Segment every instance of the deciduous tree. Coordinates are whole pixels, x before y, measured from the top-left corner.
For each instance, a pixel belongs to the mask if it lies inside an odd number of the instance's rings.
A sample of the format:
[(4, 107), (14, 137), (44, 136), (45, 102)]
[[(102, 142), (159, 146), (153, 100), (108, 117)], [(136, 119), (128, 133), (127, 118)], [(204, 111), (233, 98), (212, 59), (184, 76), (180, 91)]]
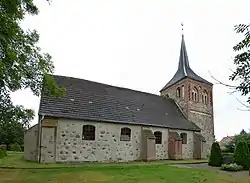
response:
[(53, 73), (54, 67), (50, 55), (46, 53), (42, 53), (37, 44), (39, 40), (39, 36), (36, 30), (24, 31), (20, 25), (20, 21), (24, 20), (25, 15), (37, 15), (39, 12), (38, 7), (34, 4), (33, 0), (1, 0), (0, 3), (0, 122), (2, 133), (6, 134), (6, 131), (3, 132), (4, 129), (10, 131), (16, 127), (17, 123), (22, 123), (22, 127), (26, 127), (33, 116), (32, 110), (26, 109), (23, 107), (14, 105), (10, 97), (11, 92), (24, 89), (30, 89), (34, 95), (39, 96), (42, 91), (55, 96), (60, 96), (64, 93), (64, 89), (57, 86), (55, 81), (50, 74)]

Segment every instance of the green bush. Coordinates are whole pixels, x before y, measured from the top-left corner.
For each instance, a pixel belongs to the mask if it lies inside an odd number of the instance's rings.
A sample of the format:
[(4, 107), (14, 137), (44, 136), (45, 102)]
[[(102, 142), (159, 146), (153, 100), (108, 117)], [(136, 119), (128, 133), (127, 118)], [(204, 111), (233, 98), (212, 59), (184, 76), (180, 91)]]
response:
[(243, 170), (243, 167), (240, 165), (235, 164), (237, 163), (233, 163), (229, 164), (222, 164), (221, 169), (227, 171), (239, 171)]
[(0, 145), (0, 159), (5, 157), (6, 155), (7, 157), (7, 149), (6, 145)]
[(12, 144), (10, 146), (10, 150), (13, 151), (21, 152), (22, 150), (21, 146), (17, 143)]
[(247, 141), (241, 141), (237, 143), (236, 148), (234, 154), (234, 162), (237, 163), (237, 164), (242, 166), (244, 170), (248, 170), (250, 168), (249, 163), (249, 151), (248, 146), (246, 142)]
[(220, 147), (218, 142), (215, 142), (212, 144), (210, 156), (209, 159), (209, 161), (208, 165), (211, 166), (220, 167), (222, 165), (223, 161), (223, 159)]
[(234, 153), (222, 153), (223, 160), (223, 164), (230, 164), (235, 163), (233, 161), (233, 157)]

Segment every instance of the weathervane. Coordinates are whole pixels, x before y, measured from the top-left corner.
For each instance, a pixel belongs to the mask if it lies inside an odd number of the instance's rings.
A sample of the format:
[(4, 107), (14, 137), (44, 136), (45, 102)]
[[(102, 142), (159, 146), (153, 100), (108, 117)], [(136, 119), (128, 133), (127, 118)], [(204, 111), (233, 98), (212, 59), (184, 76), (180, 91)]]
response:
[(183, 21), (181, 24), (182, 28), (182, 35), (184, 31), (184, 30), (183, 26), (184, 27)]

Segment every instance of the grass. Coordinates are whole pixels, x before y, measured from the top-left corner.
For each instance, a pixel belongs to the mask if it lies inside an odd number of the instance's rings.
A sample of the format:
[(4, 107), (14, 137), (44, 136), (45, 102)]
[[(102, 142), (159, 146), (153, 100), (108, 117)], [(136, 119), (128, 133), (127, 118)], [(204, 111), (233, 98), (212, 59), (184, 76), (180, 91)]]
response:
[(133, 166), (115, 166), (103, 167), (99, 166), (95, 167), (87, 167), (71, 168), (48, 170), (50, 169), (19, 170), (0, 169), (0, 183), (43, 183), (47, 182), (52, 183), (95, 183), (99, 182), (106, 183), (163, 183), (167, 182), (174, 183), (197, 183), (201, 182), (212, 183), (247, 183), (247, 180), (238, 180), (231, 176), (224, 174), (217, 173), (214, 171), (205, 171), (187, 168), (183, 168), (171, 167), (167, 165), (162, 165), (140, 166), (137, 165)]
[(0, 168), (6, 167), (13, 168), (60, 168), (65, 167), (63, 168), (74, 167), (80, 167), (85, 166), (83, 167), (90, 166), (123, 166), (132, 165), (134, 166), (135, 164), (138, 165), (167, 164), (184, 163), (192, 163), (207, 162), (207, 160), (177, 160), (179, 161), (173, 160), (164, 160), (149, 162), (138, 162), (118, 163), (109, 164), (97, 163), (87, 163), (77, 164), (61, 163), (43, 164), (39, 164), (35, 162), (33, 162), (25, 161), (23, 157), (23, 152), (8, 152), (8, 156), (2, 159), (0, 159)]
[[(52, 183), (120, 183), (163, 183), (167, 182), (174, 183), (197, 183), (201, 182), (212, 183), (246, 183), (249, 181), (242, 179), (240, 180), (235, 177), (225, 174), (214, 172), (216, 171), (201, 170), (189, 168), (183, 168), (168, 166), (174, 161), (161, 161), (165, 163), (157, 162), (153, 164), (140, 162), (136, 164), (132, 163), (126, 164), (113, 164), (109, 165), (97, 164), (88, 164), (88, 166), (78, 165), (62, 164), (47, 164), (47, 165), (23, 161), (23, 153), (16, 153), (10, 152), (6, 158), (0, 160), (0, 165), (3, 166), (23, 167), (34, 168), (34, 169), (0, 169), (0, 183), (43, 183), (47, 182)], [(61, 167), (64, 166), (64, 168), (48, 169), (36, 169), (39, 168)], [(190, 161), (180, 161), (184, 163), (189, 163)], [(79, 166), (74, 168), (70, 166)]]

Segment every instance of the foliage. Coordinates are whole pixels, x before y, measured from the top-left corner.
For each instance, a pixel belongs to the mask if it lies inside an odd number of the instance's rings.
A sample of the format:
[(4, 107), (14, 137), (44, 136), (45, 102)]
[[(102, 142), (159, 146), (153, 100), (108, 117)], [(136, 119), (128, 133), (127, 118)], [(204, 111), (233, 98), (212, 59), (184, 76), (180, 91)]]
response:
[(209, 166), (213, 166), (220, 167), (222, 165), (223, 161), (223, 159), (220, 147), (218, 142), (215, 142), (212, 144), (210, 156), (209, 158), (209, 162), (208, 164)]
[[(20, 24), (26, 15), (37, 15), (39, 11), (33, 2), (33, 0), (17, 0), (13, 1), (5, 0), (1, 0), (0, 5), (0, 81), (0, 130), (2, 126), (9, 127), (4, 131), (5, 135), (9, 131), (15, 129), (16, 123), (22, 123), (23, 127), (27, 127), (34, 115), (32, 110), (26, 109), (22, 106), (17, 106), (12, 103), (10, 96), (11, 92), (24, 89), (30, 89), (36, 96), (40, 95), (42, 91), (55, 96), (62, 96), (66, 90), (57, 86), (55, 81), (50, 74), (53, 73), (54, 67), (49, 54), (45, 53), (46, 54), (41, 53), (41, 49), (37, 45), (39, 38), (37, 31), (33, 30), (26, 31), (21, 28)], [(7, 141), (11, 141), (9, 138), (8, 136)]]
[(0, 145), (0, 159), (6, 157), (7, 155), (7, 150), (5, 145)]
[(12, 151), (21, 152), (22, 150), (21, 146), (17, 143), (12, 144), (10, 146), (10, 150)]
[(248, 133), (243, 129), (239, 134), (235, 135), (233, 140), (227, 144), (225, 145), (225, 149), (223, 149), (223, 152), (234, 153), (237, 142), (243, 141), (247, 142), (248, 148), (250, 151), (250, 134)]
[(237, 164), (242, 166), (244, 170), (248, 170), (250, 168), (249, 163), (249, 150), (246, 142), (244, 141), (239, 141), (236, 146), (236, 148), (234, 154), (234, 162), (237, 163)]
[(222, 150), (222, 152), (229, 153), (233, 153), (235, 150), (235, 141), (234, 140), (230, 142), (225, 145), (225, 149)]
[(222, 164), (221, 169), (227, 171), (240, 171), (244, 168), (240, 165), (235, 164), (237, 163), (232, 163), (230, 164)]
[[(249, 81), (250, 75), (250, 48), (249, 50), (250, 44), (250, 29), (249, 31), (250, 24), (240, 24), (235, 26), (235, 30), (237, 34), (241, 34), (244, 36), (243, 40), (236, 44), (233, 48), (233, 50), (238, 53), (237, 54), (234, 59), (234, 63), (236, 67), (229, 79), (233, 81), (238, 81), (241, 83), (236, 88), (237, 91), (241, 92), (242, 95), (246, 96), (250, 91), (250, 79)], [(250, 96), (246, 102), (250, 103)]]
[(229, 164), (233, 163), (233, 155), (235, 154), (231, 153), (222, 153), (223, 160), (223, 164)]

